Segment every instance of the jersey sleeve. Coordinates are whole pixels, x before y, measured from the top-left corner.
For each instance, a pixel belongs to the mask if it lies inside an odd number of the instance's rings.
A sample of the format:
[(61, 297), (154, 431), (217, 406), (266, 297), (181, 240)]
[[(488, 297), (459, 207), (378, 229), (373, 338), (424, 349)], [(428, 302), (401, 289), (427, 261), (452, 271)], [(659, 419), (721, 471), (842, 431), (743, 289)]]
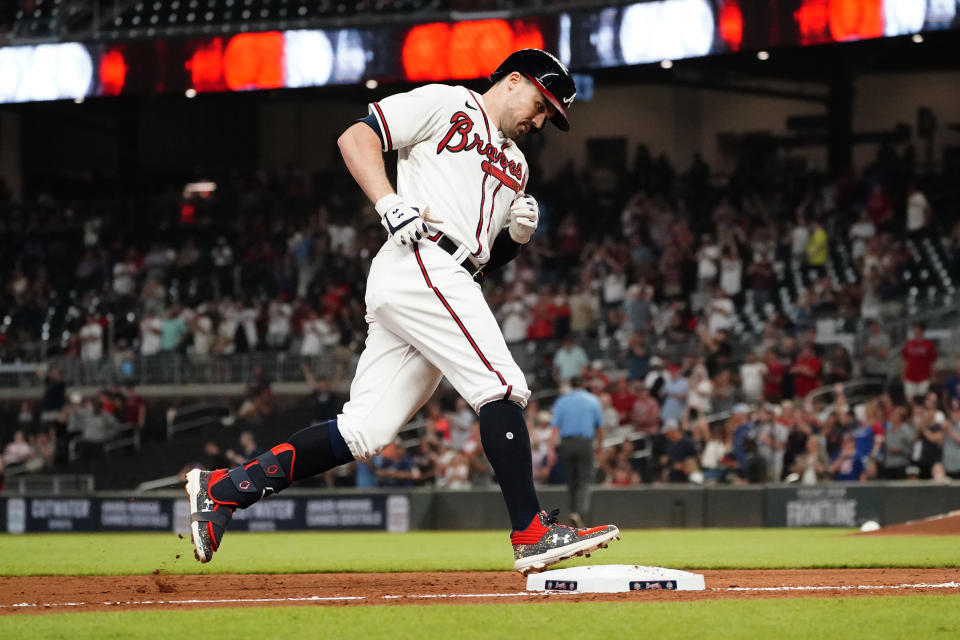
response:
[(392, 95), (378, 102), (370, 103), (368, 110), (376, 119), (382, 133), (383, 151), (391, 151), (412, 145), (430, 138), (441, 129), (444, 124), (442, 114), (448, 112), (447, 103), (455, 99), (458, 91), (456, 87), (435, 84), (416, 88), (408, 92)]

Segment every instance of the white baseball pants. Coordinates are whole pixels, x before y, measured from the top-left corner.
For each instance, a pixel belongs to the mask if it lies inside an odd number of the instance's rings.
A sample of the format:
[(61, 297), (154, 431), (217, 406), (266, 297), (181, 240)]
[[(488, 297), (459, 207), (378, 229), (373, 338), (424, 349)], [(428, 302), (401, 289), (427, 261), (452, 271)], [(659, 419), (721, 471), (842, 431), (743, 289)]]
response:
[(373, 261), (367, 283), (366, 302), (369, 331), (347, 402), (338, 418), (338, 427), (353, 456), (359, 460), (368, 459), (392, 441), (399, 430), (432, 395), (444, 375), (475, 411), (488, 402), (507, 398), (525, 407), (530, 394), (524, 375), (510, 354), (495, 318), (482, 294), (481, 288), (453, 258), (430, 240), (422, 240), (415, 249), (398, 246), (388, 240)]

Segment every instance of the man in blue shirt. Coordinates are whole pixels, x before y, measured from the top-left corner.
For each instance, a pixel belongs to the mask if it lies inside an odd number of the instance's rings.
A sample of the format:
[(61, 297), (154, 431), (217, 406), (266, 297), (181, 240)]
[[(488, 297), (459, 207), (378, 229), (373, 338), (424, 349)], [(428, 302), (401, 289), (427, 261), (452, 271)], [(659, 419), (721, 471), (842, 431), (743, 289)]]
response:
[(559, 452), (565, 468), (571, 506), (570, 519), (576, 527), (583, 527), (582, 515), (587, 511), (587, 494), (594, 472), (594, 440), (601, 444), (603, 437), (603, 419), (601, 403), (597, 397), (584, 389), (582, 380), (578, 375), (569, 379), (572, 389), (556, 401), (553, 407), (552, 426), (557, 429), (560, 440)]

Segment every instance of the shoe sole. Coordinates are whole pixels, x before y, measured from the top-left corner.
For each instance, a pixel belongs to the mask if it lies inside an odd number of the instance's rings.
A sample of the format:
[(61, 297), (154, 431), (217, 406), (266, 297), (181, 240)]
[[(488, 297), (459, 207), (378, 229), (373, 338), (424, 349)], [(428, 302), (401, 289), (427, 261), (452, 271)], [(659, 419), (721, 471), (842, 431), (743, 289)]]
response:
[(607, 548), (609, 542), (620, 539), (619, 531), (615, 526), (612, 531), (596, 537), (591, 538), (537, 555), (515, 561), (514, 569), (523, 575), (540, 572), (548, 567), (573, 557), (582, 556), (589, 557), (590, 553), (598, 549)]
[[(187, 482), (185, 486), (185, 491), (188, 495), (191, 515), (200, 511), (197, 499), (200, 489), (200, 475), (201, 471), (198, 469), (193, 469), (187, 475)], [(199, 527), (201, 523), (192, 521), (190, 524), (191, 540), (194, 546), (194, 555), (197, 561), (201, 563), (208, 563), (212, 558), (206, 556), (199, 542), (200, 538)]]

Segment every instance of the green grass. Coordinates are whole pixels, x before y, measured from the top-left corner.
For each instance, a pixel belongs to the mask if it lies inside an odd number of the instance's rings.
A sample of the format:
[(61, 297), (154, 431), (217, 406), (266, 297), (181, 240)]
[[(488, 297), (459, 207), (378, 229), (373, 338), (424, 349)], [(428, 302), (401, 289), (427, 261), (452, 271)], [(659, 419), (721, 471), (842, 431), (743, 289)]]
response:
[(539, 603), (442, 606), (271, 607), (265, 608), (0, 616), (0, 637), (7, 639), (30, 638), (120, 638), (195, 637), (214, 630), (251, 637), (392, 639), (457, 638), (503, 638), (537, 636), (573, 638), (612, 638), (645, 637), (678, 639), (745, 638), (860, 640), (872, 638), (955, 638), (960, 636), (960, 595), (943, 596), (899, 596), (863, 598), (666, 602)]
[[(71, 575), (148, 574), (157, 569), (171, 573), (273, 573), (468, 570), (510, 570), (512, 566), (509, 542), (504, 532), (413, 532), (405, 534), (373, 533), (234, 533), (229, 533), (211, 565), (195, 563), (189, 538), (180, 539), (174, 534), (56, 534), (0, 535), (0, 575)], [(960, 554), (952, 537), (888, 536), (856, 536), (844, 529), (692, 529), (688, 530), (634, 530), (624, 532), (623, 539), (589, 559), (581, 559), (567, 564), (647, 564), (683, 569), (846, 567), (960, 567)]]

